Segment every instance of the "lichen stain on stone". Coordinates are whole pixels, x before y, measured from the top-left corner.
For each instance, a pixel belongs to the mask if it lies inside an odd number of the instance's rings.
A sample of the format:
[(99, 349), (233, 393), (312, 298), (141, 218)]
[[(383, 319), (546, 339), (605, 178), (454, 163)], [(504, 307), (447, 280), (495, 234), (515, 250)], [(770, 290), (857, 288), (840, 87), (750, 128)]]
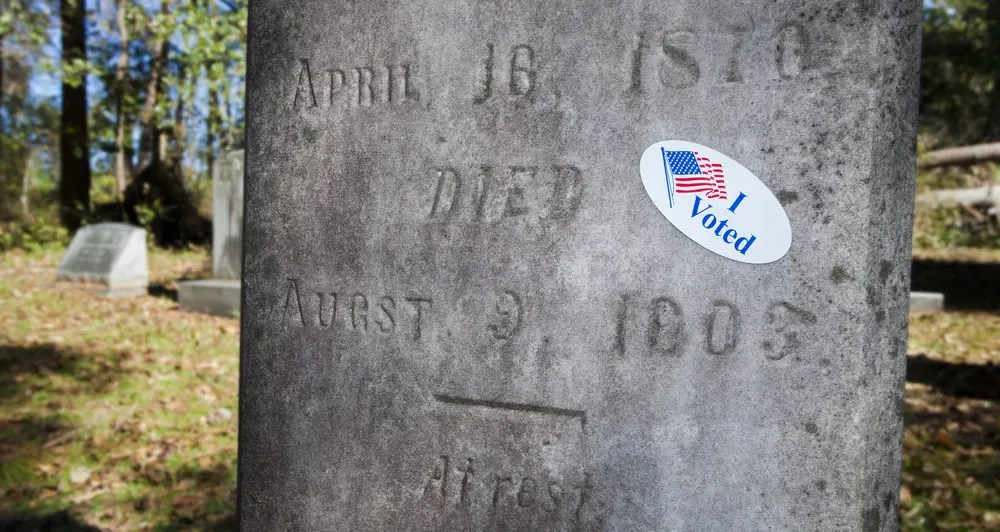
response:
[(880, 265), (878, 276), (881, 282), (886, 283), (892, 271), (893, 267), (892, 263), (886, 260), (883, 260)]
[(791, 204), (799, 199), (799, 196), (797, 192), (789, 190), (780, 190), (776, 195), (779, 201), (783, 205)]
[(849, 273), (841, 266), (837, 265), (831, 271), (830, 277), (831, 281), (836, 284), (840, 284), (850, 279), (851, 277)]
[(876, 532), (880, 529), (881, 521), (881, 517), (877, 506), (872, 506), (862, 512), (862, 532)]

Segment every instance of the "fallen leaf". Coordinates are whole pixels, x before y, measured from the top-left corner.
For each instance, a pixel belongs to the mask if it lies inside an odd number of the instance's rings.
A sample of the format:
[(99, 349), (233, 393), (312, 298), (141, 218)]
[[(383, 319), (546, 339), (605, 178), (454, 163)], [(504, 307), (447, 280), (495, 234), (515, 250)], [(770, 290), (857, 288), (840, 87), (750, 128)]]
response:
[(82, 484), (90, 478), (91, 472), (87, 467), (83, 466), (76, 466), (70, 470), (69, 477), (70, 482), (77, 485)]
[(207, 420), (208, 424), (213, 425), (225, 423), (231, 420), (233, 416), (232, 412), (228, 408), (220, 407), (208, 415)]
[(912, 499), (912, 495), (908, 487), (904, 485), (905, 486), (901, 486), (899, 498), (900, 498), (900, 503), (904, 505), (908, 505)]

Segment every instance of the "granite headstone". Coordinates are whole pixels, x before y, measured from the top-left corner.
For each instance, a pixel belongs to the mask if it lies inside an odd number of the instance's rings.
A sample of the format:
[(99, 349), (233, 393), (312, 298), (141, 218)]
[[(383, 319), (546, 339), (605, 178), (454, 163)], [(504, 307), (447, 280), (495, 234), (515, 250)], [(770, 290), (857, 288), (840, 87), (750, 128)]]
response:
[(244, 161), (244, 150), (236, 150), (225, 153), (217, 160), (213, 172), (213, 244), (212, 248), (213, 276), (218, 279), (240, 280), (242, 253), (243, 197)]
[[(243, 530), (892, 530), (897, 528), (921, 4), (918, 0), (442, 1), (294, 2), (255, 0), (250, 10), (239, 454), (239, 521)], [(743, 165), (780, 200), (792, 229), (787, 255), (769, 264), (749, 264), (717, 255), (684, 235), (651, 202), (639, 174), (640, 157), (649, 146), (674, 139), (711, 147)]]
[(217, 160), (212, 172), (213, 192), (213, 212), (212, 279), (178, 282), (178, 300), (180, 309), (223, 316), (235, 316), (240, 308), (240, 281), (242, 245), (244, 150), (236, 150), (225, 153)]
[(77, 281), (97, 284), (105, 286), (99, 291), (109, 296), (121, 296), (146, 294), (149, 280), (146, 233), (142, 228), (120, 223), (103, 223), (84, 227), (78, 230), (57, 270), (57, 278), (61, 280)]

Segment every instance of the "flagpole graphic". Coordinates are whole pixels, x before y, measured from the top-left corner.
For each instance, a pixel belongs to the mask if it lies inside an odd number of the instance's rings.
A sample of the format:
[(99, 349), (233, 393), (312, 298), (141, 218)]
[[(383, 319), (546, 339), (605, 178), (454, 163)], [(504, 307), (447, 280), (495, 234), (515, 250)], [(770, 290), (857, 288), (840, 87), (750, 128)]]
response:
[(671, 209), (673, 206), (673, 186), (672, 182), (673, 178), (668, 166), (667, 157), (665, 149), (661, 146), (661, 153), (666, 181), (668, 190), (668, 195), (669, 205)]

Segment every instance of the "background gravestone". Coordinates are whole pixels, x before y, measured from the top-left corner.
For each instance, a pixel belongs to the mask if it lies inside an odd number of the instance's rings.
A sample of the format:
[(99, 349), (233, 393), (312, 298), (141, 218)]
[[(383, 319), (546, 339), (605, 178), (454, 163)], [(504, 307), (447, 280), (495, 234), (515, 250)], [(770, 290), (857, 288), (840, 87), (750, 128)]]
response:
[(213, 242), (212, 249), (213, 279), (178, 282), (178, 301), (181, 309), (225, 316), (235, 316), (240, 310), (240, 283), (242, 244), (244, 150), (237, 150), (226, 153), (217, 160), (213, 169)]
[(142, 228), (120, 223), (103, 223), (84, 227), (77, 231), (64, 257), (57, 270), (57, 278), (63, 280), (78, 281), (106, 285), (102, 291), (105, 295), (118, 296), (146, 294), (149, 278), (146, 233)]
[[(239, 518), (245, 530), (889, 530), (897, 528), (920, 13), (918, 0), (891, 0), (443, 2), (439, 1), (295, 2), (256, 0), (249, 21), (246, 213), (240, 409)], [(761, 266), (727, 260), (690, 241), (658, 212), (643, 188), (638, 165), (643, 149), (672, 138), (711, 146), (744, 164), (775, 193), (791, 220), (792, 249), (779, 261)]]
[(243, 205), (244, 150), (235, 150), (224, 154), (216, 161), (213, 173), (213, 244), (212, 248), (213, 276), (219, 279), (241, 279)]

